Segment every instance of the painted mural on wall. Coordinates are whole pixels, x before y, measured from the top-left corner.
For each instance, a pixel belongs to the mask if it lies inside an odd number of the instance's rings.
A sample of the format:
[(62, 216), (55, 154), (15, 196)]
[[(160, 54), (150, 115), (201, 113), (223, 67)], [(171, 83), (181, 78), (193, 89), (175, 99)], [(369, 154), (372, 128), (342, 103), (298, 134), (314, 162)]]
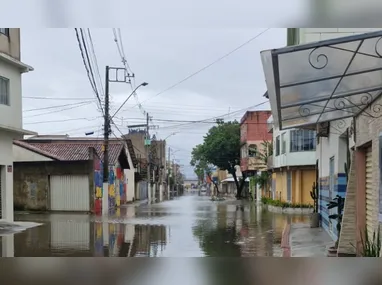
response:
[(98, 214), (102, 213), (102, 198), (103, 178), (103, 164), (101, 160), (95, 157), (94, 162), (94, 178), (95, 196), (94, 211), (97, 215)]
[(95, 224), (95, 248), (94, 252), (96, 257), (100, 257), (104, 256), (104, 249), (103, 230), (103, 226), (102, 222), (98, 222), (96, 223)]
[(116, 170), (116, 189), (118, 189), (119, 194), (120, 204), (124, 204), (126, 201), (126, 190), (125, 192), (126, 186), (126, 181), (123, 169), (122, 169), (119, 167), (117, 167)]
[(111, 209), (115, 208), (116, 204), (116, 200), (115, 185), (115, 175), (113, 167), (110, 167), (109, 172), (109, 186), (108, 193), (109, 209)]

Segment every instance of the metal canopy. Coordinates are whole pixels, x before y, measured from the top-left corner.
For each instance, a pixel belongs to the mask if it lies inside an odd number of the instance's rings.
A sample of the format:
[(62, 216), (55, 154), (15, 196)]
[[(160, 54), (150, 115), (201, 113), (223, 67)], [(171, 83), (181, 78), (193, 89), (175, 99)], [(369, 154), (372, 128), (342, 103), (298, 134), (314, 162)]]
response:
[(371, 109), (370, 105), (380, 96), (382, 89), (382, 31), (339, 38), (277, 49), (262, 51), (261, 56), (274, 122), (281, 129), (285, 129), (299, 127), (348, 118), (360, 114), (376, 118), (382, 113), (382, 106), (374, 104)]

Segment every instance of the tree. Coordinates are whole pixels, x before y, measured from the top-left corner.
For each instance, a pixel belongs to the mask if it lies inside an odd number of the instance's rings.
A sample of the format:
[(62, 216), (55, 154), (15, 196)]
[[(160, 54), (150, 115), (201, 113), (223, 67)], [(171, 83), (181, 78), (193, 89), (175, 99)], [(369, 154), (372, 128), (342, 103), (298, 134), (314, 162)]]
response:
[[(265, 166), (268, 162), (268, 158), (272, 156), (273, 154), (273, 142), (271, 141), (265, 141), (265, 140), (261, 143), (262, 149), (261, 151), (257, 153), (257, 158), (261, 160)], [(266, 189), (267, 190), (271, 184), (271, 176), (268, 171), (262, 171), (260, 176), (255, 176), (254, 181), (255, 185), (259, 185), (262, 189)]]
[(212, 174), (212, 167), (205, 158), (204, 149), (202, 144), (200, 144), (195, 147), (194, 148), (192, 152), (192, 158), (190, 164), (194, 167), (194, 171), (197, 175), (200, 181), (204, 182), (204, 175), (207, 175), (214, 185), (217, 194), (219, 194), (219, 191), (217, 183), (213, 180), (211, 176)]
[(226, 170), (231, 174), (234, 179), (237, 190), (237, 194), (236, 197), (240, 200), (242, 191), (244, 187), (246, 178), (244, 172), (241, 182), (236, 175), (236, 167), (240, 162), (240, 151), (241, 147), (240, 138), (240, 125), (237, 121), (229, 122), (224, 122), (221, 120), (217, 121), (217, 125), (211, 128), (207, 133), (202, 144), (195, 147), (192, 154), (194, 159), (199, 162), (201, 161), (207, 165), (213, 165), (222, 170)]

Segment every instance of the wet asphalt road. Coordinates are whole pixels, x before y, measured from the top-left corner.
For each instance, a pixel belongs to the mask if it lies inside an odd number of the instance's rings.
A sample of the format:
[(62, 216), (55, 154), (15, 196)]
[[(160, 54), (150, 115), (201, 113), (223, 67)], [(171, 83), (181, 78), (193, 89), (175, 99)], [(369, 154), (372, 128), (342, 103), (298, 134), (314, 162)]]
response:
[(0, 238), (2, 252), (1, 256), (5, 256), (5, 249), (13, 244), (15, 257), (110, 257), (202, 257), (206, 256), (215, 257), (244, 257), (267, 256), (281, 256), (280, 241), (282, 229), (287, 218), (296, 221), (306, 221), (307, 217), (297, 216), (293, 217), (270, 213), (264, 209), (246, 201), (231, 201), (213, 202), (207, 197), (202, 197), (195, 195), (191, 195), (151, 205), (125, 206), (109, 217), (97, 217), (84, 214), (19, 214), (15, 216), (15, 220), (22, 221), (31, 221), (44, 224), (11, 236)]

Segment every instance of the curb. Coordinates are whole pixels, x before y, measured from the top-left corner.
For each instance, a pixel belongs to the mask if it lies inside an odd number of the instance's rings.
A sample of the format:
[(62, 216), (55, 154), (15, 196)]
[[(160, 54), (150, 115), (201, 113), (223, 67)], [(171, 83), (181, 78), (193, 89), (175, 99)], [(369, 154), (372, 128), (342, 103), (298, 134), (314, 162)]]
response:
[(282, 257), (291, 257), (290, 238), (290, 231), (291, 225), (288, 223), (286, 223), (283, 230), (281, 239)]

